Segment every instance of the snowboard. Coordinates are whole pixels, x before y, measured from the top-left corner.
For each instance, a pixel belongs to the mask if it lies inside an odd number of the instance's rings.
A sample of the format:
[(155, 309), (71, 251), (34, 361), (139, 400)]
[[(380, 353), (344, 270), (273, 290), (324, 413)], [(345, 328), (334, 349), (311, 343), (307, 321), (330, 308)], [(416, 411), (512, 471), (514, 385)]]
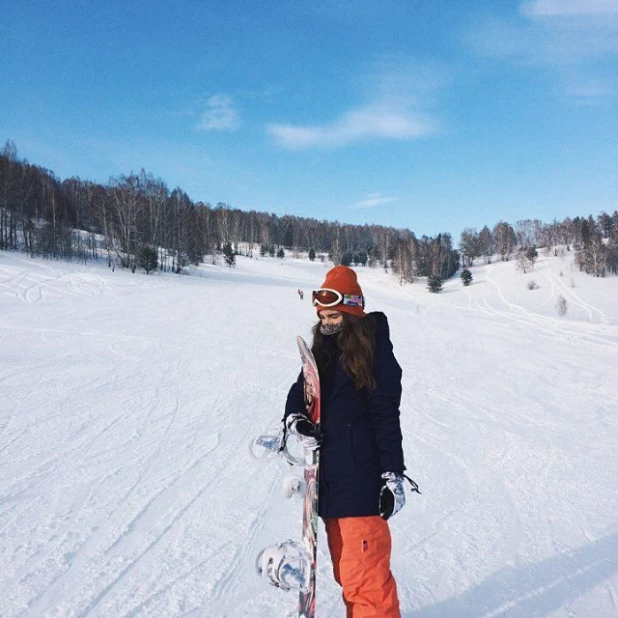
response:
[[(299, 618), (315, 618), (316, 598), (317, 535), (318, 525), (319, 450), (315, 450), (307, 454), (307, 464), (304, 470), (305, 490), (303, 505), (303, 544), (310, 557), (308, 586), (306, 591), (300, 590), (299, 595)], [(301, 357), (304, 386), (304, 399), (307, 413), (312, 422), (319, 427), (320, 421), (320, 388), (318, 368), (312, 353), (302, 337), (298, 335), (297, 342)]]
[[(289, 540), (265, 547), (256, 558), (256, 573), (271, 584), (284, 590), (295, 590), (299, 591), (298, 612), (293, 615), (299, 618), (315, 618), (316, 602), (316, 573), (318, 518), (318, 495), (319, 451), (294, 448), (290, 451), (285, 431), (282, 427), (277, 433), (265, 433), (252, 440), (249, 446), (250, 454), (255, 460), (262, 462), (274, 458), (280, 458), (291, 467), (283, 481), (283, 489), (286, 497), (302, 496), (303, 506), (302, 542)], [(303, 396), (307, 415), (315, 425), (319, 427), (320, 419), (320, 391), (319, 374), (313, 354), (302, 337), (298, 336), (297, 343), (302, 363), (303, 385)], [(301, 467), (303, 471), (302, 477), (297, 474)]]

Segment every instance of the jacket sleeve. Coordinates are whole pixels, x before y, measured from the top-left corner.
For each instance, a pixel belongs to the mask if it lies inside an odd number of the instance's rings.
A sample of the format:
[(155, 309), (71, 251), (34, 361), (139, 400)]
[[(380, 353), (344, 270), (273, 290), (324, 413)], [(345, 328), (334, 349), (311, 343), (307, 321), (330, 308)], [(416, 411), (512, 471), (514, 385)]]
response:
[(376, 344), (374, 356), (374, 376), (376, 383), (375, 388), (369, 390), (369, 399), (371, 415), (371, 420), (376, 446), (378, 450), (381, 472), (394, 472), (400, 475), (405, 470), (400, 421), (400, 405), (402, 389), (401, 385), (402, 371), (394, 355), (392, 346), (387, 318), (383, 313), (375, 312), (375, 318), (377, 323), (376, 334)]
[(302, 370), (301, 370), (297, 379), (288, 392), (283, 419), (284, 420), (292, 413), (306, 413), (306, 408), (304, 400), (304, 382)]

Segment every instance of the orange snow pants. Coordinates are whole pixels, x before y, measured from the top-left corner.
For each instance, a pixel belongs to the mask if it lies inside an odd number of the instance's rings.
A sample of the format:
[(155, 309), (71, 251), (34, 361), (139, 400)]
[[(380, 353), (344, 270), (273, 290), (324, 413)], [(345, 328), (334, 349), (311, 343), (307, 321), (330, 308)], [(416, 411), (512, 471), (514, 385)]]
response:
[(342, 586), (347, 618), (401, 618), (396, 583), (390, 570), (391, 540), (390, 532), (387, 522), (378, 516), (363, 517), (331, 518), (325, 520), (325, 524), (329, 548), (333, 564), (335, 580)]

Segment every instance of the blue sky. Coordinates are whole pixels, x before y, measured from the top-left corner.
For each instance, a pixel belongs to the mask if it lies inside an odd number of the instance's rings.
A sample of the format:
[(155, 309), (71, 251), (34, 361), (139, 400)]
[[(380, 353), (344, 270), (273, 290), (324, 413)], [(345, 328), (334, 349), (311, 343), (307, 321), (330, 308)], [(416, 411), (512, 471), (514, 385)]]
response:
[(352, 223), (372, 223), (410, 228), (418, 235), (449, 231), (458, 240), (461, 229), (532, 217), (545, 221), (618, 209), (618, 0), (546, 0), (477, 2), (470, 0), (279, 0), (19, 1), (0, 0), (0, 143), (12, 138), (20, 156), (53, 170), (60, 178), (74, 176), (104, 182), (111, 177), (144, 168), (173, 187), (180, 186), (196, 201)]

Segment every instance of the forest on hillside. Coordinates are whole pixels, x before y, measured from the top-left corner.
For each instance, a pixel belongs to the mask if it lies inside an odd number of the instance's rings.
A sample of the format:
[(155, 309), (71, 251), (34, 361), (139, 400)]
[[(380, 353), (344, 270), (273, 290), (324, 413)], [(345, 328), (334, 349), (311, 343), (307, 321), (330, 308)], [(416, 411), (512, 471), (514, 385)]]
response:
[(283, 258), (288, 253), (306, 253), (311, 260), (320, 255), (327, 256), (336, 264), (380, 266), (391, 270), (404, 282), (412, 282), (418, 277), (450, 278), (462, 265), (471, 266), (475, 260), (489, 260), (495, 255), (508, 262), (536, 247), (557, 248), (576, 252), (577, 263), (582, 271), (595, 276), (618, 273), (618, 211), (578, 217), (545, 223), (538, 220), (500, 221), (491, 228), (487, 225), (480, 230), (469, 228), (462, 233), (457, 250), (450, 233), (417, 237), (412, 230), (375, 225), (353, 225), (304, 217), (240, 210), (223, 203), (213, 205), (194, 201), (179, 187), (170, 190), (164, 181), (144, 171), (113, 177), (105, 184), (74, 178), (61, 180), (50, 170), (19, 158), (15, 144), (8, 139), (0, 153), (0, 250), (20, 250), (35, 256), (87, 261), (105, 256), (110, 266), (144, 270), (168, 269), (178, 273), (189, 264), (198, 265), (208, 258), (222, 252), (230, 257), (242, 247), (247, 255), (267, 254)]

